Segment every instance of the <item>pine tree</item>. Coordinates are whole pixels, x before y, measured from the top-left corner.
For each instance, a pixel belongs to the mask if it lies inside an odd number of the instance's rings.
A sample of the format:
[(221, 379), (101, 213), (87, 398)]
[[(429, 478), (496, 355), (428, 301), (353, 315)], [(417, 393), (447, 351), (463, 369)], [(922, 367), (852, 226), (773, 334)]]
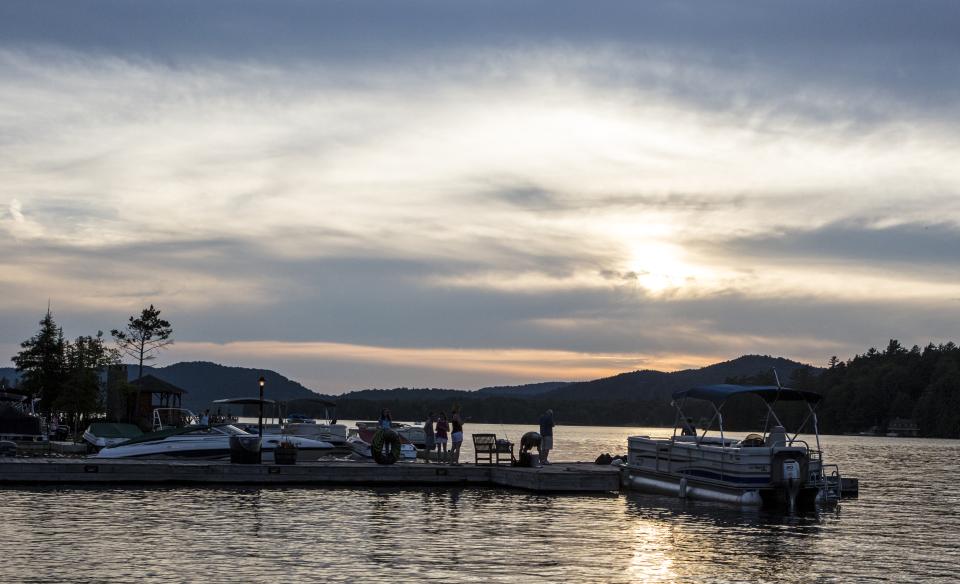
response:
[[(174, 342), (171, 338), (173, 330), (169, 322), (160, 318), (160, 310), (151, 305), (144, 309), (139, 317), (130, 316), (126, 330), (112, 329), (111, 334), (117, 343), (119, 351), (137, 360), (139, 365), (137, 380), (142, 379), (144, 362), (155, 359), (157, 352)], [(139, 410), (139, 391), (135, 398), (135, 410)]]
[(12, 358), (18, 372), (22, 373), (19, 389), (32, 397), (39, 397), (42, 410), (49, 411), (58, 397), (65, 379), (65, 352), (66, 346), (61, 328), (57, 326), (49, 309), (40, 323), (40, 330), (31, 338), (21, 343), (22, 350)]

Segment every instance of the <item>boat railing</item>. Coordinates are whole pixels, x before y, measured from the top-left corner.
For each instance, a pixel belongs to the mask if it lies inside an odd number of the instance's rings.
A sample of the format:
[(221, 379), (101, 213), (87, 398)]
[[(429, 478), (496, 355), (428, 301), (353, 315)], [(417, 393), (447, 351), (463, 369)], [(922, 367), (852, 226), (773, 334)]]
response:
[[(839, 469), (838, 464), (821, 464), (821, 471), (820, 486), (825, 497), (829, 501), (839, 501), (842, 495), (842, 480)], [(827, 469), (830, 469), (830, 473), (827, 475)]]
[(196, 425), (199, 423), (199, 419), (192, 411), (182, 408), (158, 408), (153, 410), (153, 421), (152, 430), (157, 431), (172, 428)]

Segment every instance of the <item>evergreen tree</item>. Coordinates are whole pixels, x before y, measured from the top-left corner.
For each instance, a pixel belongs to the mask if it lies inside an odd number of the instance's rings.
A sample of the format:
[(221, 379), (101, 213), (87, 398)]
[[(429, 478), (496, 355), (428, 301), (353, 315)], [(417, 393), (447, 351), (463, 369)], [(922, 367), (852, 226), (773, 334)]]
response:
[(31, 338), (21, 343), (22, 350), (12, 358), (17, 371), (22, 373), (19, 389), (32, 397), (41, 398), (40, 406), (42, 410), (49, 411), (58, 397), (65, 378), (65, 350), (66, 346), (61, 328), (57, 326), (49, 309), (40, 323), (40, 330)]
[(137, 360), (139, 367), (137, 380), (142, 379), (144, 362), (156, 359), (156, 352), (175, 342), (170, 338), (173, 330), (169, 322), (160, 318), (160, 310), (151, 305), (144, 309), (139, 317), (130, 316), (126, 330), (112, 329), (111, 334), (117, 342), (119, 351)]

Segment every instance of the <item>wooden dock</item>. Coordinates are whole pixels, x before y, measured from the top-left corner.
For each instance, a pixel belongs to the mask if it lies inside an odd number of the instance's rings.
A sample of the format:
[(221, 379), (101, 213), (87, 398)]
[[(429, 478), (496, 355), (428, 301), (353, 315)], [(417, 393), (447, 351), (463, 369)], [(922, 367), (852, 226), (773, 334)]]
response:
[(458, 466), (420, 463), (400, 463), (392, 465), (378, 465), (371, 462), (325, 461), (289, 465), (261, 464), (248, 465), (219, 461), (179, 461), (165, 460), (54, 458), (0, 458), (0, 484), (57, 485), (93, 484), (110, 485), (143, 484), (253, 485), (260, 486), (279, 485), (438, 486), (507, 487), (542, 493), (601, 493), (618, 491), (620, 487), (620, 473), (617, 467), (595, 465), (591, 463), (556, 463), (540, 468), (463, 464)]

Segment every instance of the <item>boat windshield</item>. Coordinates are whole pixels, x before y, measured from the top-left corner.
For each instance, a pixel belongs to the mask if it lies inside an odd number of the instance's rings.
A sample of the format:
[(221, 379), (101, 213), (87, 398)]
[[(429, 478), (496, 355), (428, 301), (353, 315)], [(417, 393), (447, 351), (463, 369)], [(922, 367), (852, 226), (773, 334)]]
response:
[(250, 434), (242, 429), (236, 426), (227, 424), (228, 425), (223, 425), (214, 427), (214, 429), (224, 434), (232, 436), (237, 435), (245, 435)]

